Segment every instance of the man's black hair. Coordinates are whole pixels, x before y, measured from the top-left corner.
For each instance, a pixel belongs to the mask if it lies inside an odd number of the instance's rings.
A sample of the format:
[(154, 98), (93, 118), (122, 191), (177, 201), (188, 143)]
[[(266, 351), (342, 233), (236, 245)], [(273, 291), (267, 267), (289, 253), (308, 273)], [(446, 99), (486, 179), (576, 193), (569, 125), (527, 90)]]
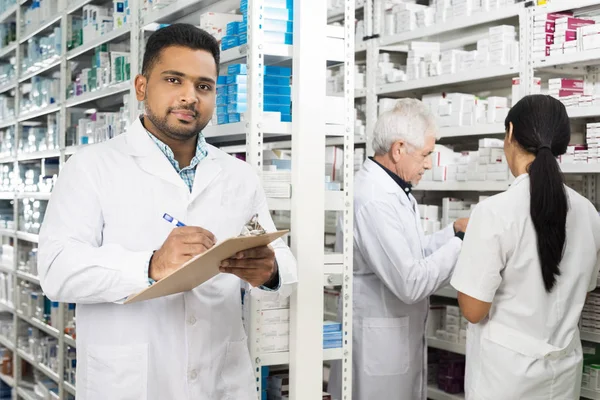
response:
[(176, 23), (160, 29), (154, 32), (147, 41), (142, 65), (142, 74), (148, 78), (151, 70), (158, 60), (162, 51), (166, 48), (172, 46), (177, 46), (186, 47), (195, 50), (204, 50), (212, 54), (216, 64), (217, 74), (219, 69), (220, 55), (219, 45), (216, 39), (207, 32), (190, 24)]

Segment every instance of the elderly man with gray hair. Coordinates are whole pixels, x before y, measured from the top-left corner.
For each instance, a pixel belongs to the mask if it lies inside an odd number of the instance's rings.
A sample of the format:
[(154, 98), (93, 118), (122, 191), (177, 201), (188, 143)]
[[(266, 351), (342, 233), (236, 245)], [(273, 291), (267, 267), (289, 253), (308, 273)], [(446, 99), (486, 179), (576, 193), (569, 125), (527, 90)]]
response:
[[(434, 117), (421, 100), (403, 99), (398, 101), (393, 109), (382, 114), (376, 124), (373, 135), (374, 156), (367, 159), (355, 178), (354, 195), (354, 279), (353, 330), (353, 400), (425, 400), (427, 396), (427, 372), (426, 321), (429, 309), (429, 296), (449, 282), (461, 249), (463, 236), (468, 220), (462, 219), (432, 235), (424, 235), (416, 201), (411, 192), (412, 184), (418, 183), (425, 171), (432, 168), (431, 155), (434, 149), (437, 130)], [(332, 370), (333, 385), (329, 387), (333, 395), (339, 394), (339, 383)]]

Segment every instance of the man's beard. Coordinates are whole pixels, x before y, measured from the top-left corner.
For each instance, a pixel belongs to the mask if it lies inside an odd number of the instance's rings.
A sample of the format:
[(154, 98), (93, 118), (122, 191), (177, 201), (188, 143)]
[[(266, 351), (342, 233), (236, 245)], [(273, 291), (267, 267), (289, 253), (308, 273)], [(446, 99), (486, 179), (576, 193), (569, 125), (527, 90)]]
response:
[(178, 126), (174, 126), (168, 122), (168, 115), (175, 110), (182, 110), (191, 111), (197, 113), (196, 109), (183, 107), (175, 108), (168, 108), (165, 117), (160, 117), (153, 113), (151, 109), (146, 104), (145, 111), (145, 117), (149, 119), (155, 127), (159, 130), (166, 136), (172, 139), (184, 141), (189, 139), (195, 136), (204, 129), (207, 124), (197, 120), (190, 121), (186, 127)]

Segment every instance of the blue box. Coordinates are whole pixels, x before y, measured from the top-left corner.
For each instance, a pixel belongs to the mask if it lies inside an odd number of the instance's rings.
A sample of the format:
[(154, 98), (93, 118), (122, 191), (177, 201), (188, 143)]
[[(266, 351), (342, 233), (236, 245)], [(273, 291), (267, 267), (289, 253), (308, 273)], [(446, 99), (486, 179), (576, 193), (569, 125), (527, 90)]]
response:
[(228, 90), (227, 95), (230, 96), (234, 96), (238, 94), (239, 93), (247, 93), (247, 85), (245, 84), (233, 84), (227, 86)]
[(265, 75), (264, 80), (264, 85), (267, 86), (290, 86), (290, 79), (289, 77), (285, 77), (273, 76)]
[(277, 105), (265, 104), (263, 108), (264, 111), (271, 112), (279, 112), (282, 114), (291, 114), (291, 105)]
[(237, 36), (239, 37), (239, 43), (240, 45), (247, 44), (247, 34), (245, 34)]
[(248, 101), (248, 97), (247, 93), (237, 93), (237, 94), (229, 96), (228, 97), (228, 104), (231, 103), (247, 103)]
[(341, 341), (342, 339), (342, 332), (340, 331), (336, 331), (338, 332), (324, 332), (323, 337), (325, 341), (330, 341), (337, 340)]
[(226, 105), (220, 105), (218, 106), (217, 107), (217, 111), (216, 109), (217, 114), (227, 114), (228, 112), (228, 106)]
[(224, 76), (218, 76), (217, 81), (217, 85), (225, 85), (226, 83), (226, 76), (222, 75)]
[(227, 114), (218, 114), (217, 117), (217, 122), (219, 125), (224, 124), (230, 123), (229, 122), (229, 115)]
[(246, 75), (247, 73), (247, 65), (245, 64), (234, 64), (228, 66), (227, 73), (229, 75)]
[(227, 113), (230, 114), (243, 113), (247, 111), (247, 103), (231, 103), (227, 105)]
[(265, 81), (265, 85), (263, 88), (263, 92), (267, 95), (282, 95), (291, 96), (291, 86), (289, 85), (289, 81), (288, 79), (288, 84), (284, 86), (276, 86), (268, 85)]
[(221, 42), (221, 46), (222, 50), (226, 50), (239, 46), (239, 36), (224, 36)]
[(265, 29), (264, 34), (265, 42), (273, 44), (292, 45), (293, 43), (293, 33), (286, 33), (271, 31), (266, 31)]
[(325, 321), (323, 325), (323, 331), (324, 333), (333, 332), (341, 332), (341, 327), (342, 329), (341, 323), (332, 321)]
[(293, 21), (288, 21), (273, 19), (265, 19), (263, 26), (265, 31), (279, 32), (286, 33), (293, 33)]
[(217, 106), (222, 105), (227, 105), (229, 101), (229, 97), (225, 94), (221, 94), (223, 95), (217, 95), (216, 100), (216, 104)]
[(228, 75), (227, 78), (227, 83), (228, 85), (233, 84), (247, 84), (247, 79), (248, 81), (247, 75)]
[(280, 121), (283, 122), (292, 122), (292, 115), (290, 114), (281, 114), (281, 118)]
[(324, 341), (323, 343), (323, 347), (324, 349), (341, 348), (342, 346), (342, 341), (340, 340), (336, 340), (334, 341)]
[(217, 96), (222, 95), (223, 95), (227, 94), (228, 90), (228, 86), (224, 85), (218, 85), (216, 91)]
[(247, 28), (248, 26), (247, 21), (241, 21), (238, 30), (238, 34), (241, 35), (247, 35)]
[(241, 114), (228, 114), (229, 120), (230, 123), (234, 123), (241, 122)]
[(227, 24), (226, 29), (226, 35), (229, 36), (234, 36), (239, 34), (239, 28), (241, 24), (239, 21), (235, 21)]
[[(264, 7), (289, 9), (293, 9), (293, 0), (264, 0)], [(241, 0), (240, 5), (240, 10), (247, 10), (248, 8), (248, 1), (246, 0)]]
[(269, 104), (278, 105), (276, 104), (285, 105), (290, 105), (291, 103), (291, 96), (277, 95), (265, 95), (264, 98), (264, 102), (265, 104)]
[(288, 21), (293, 20), (293, 8), (289, 9), (284, 8), (266, 7), (263, 10), (263, 17), (266, 19), (272, 19)]

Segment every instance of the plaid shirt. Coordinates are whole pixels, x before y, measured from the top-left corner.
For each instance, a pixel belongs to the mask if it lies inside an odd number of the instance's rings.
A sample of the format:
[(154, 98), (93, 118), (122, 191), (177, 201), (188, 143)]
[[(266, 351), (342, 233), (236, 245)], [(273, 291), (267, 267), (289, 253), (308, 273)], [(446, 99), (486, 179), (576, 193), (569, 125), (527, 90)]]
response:
[(190, 165), (181, 169), (177, 160), (175, 159), (173, 151), (164, 143), (148, 131), (147, 132), (149, 136), (150, 136), (166, 157), (186, 184), (191, 193), (196, 172), (196, 166), (207, 156), (208, 152), (206, 141), (202, 133), (199, 133), (197, 143), (195, 156), (191, 159)]

